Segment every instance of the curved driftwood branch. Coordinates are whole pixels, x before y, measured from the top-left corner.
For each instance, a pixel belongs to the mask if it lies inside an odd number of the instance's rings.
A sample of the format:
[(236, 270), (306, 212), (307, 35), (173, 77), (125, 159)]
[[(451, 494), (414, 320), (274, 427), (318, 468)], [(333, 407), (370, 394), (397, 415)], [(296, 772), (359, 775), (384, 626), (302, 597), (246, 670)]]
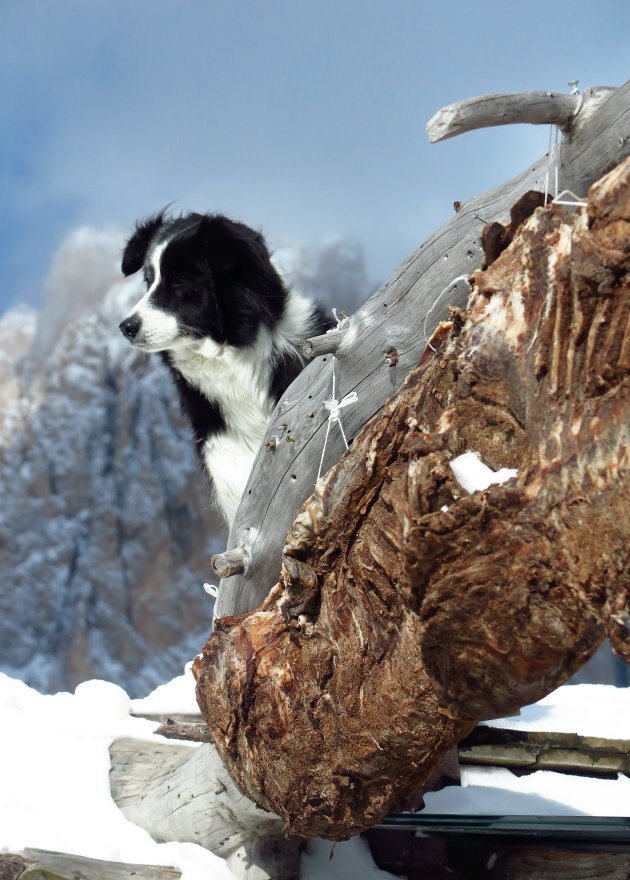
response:
[(427, 123), (427, 131), (430, 143), (435, 143), (476, 129), (518, 123), (541, 124), (555, 124), (564, 130), (568, 129), (581, 105), (582, 99), (579, 94), (568, 94), (546, 91), (517, 93), (494, 93), (456, 102), (440, 109)]
[[(529, 189), (544, 190), (548, 163), (545, 156), (514, 180), (463, 205), (457, 214), (420, 246), (414, 255), (352, 316), (336, 355), (337, 390), (339, 398), (352, 391), (358, 392), (357, 402), (343, 410), (343, 426), (348, 439), (355, 436), (396, 390), (419, 359), (434, 328), (448, 313), (448, 305), (465, 306), (469, 285), (453, 283), (456, 278), (473, 273), (481, 263), (480, 234), (485, 221), (505, 221), (513, 204)], [(246, 575), (239, 574), (221, 582), (216, 608), (219, 617), (255, 609), (278, 578), (284, 541), (298, 510), (315, 486), (328, 415), (321, 405), (331, 394), (332, 356), (324, 355), (308, 365), (285, 394), (272, 416), (265, 442), (261, 447), (227, 544), (231, 548), (239, 544), (243, 528), (254, 527), (257, 535), (251, 546), (251, 564)], [(559, 187), (583, 195), (594, 181), (630, 153), (630, 81), (608, 96), (597, 90), (585, 90), (579, 115), (562, 145), (559, 161)], [(325, 470), (338, 461), (345, 449), (339, 430), (330, 430), (324, 465)], [(397, 358), (387, 357), (395, 349)]]
[[(215, 621), (215, 632), (193, 664), (199, 705), (222, 758), (245, 795), (283, 818), (287, 832), (340, 839), (372, 824), (424, 782), (446, 751), (482, 718), (511, 714), (563, 683), (609, 635), (618, 651), (630, 661), (630, 632), (625, 623), (630, 597), (630, 176), (630, 158), (591, 188), (587, 209), (538, 208), (527, 221), (518, 205), (500, 248), (494, 248), (485, 271), (477, 272), (467, 313), (456, 312), (435, 333), (420, 364), (306, 502), (286, 540), (281, 578), (255, 612)], [(508, 481), (471, 494), (458, 476), (453, 460), (472, 449), (494, 471), (507, 470)]]

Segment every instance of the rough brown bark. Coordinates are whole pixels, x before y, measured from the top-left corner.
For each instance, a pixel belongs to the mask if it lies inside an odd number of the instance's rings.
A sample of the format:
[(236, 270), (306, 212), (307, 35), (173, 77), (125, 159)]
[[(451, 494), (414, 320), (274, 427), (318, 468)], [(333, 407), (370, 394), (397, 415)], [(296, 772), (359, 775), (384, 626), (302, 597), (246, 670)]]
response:
[[(194, 666), (199, 705), (221, 756), (242, 791), (261, 806), (281, 815), (288, 833), (344, 838), (375, 822), (426, 780), (446, 751), (482, 718), (510, 713), (557, 687), (585, 662), (608, 633), (626, 660), (630, 657), (628, 625), (630, 465), (630, 164), (628, 160), (591, 188), (588, 209), (540, 208), (488, 256), (495, 261), (476, 275), (468, 310), (439, 328), (421, 362), (380, 415), (372, 420), (306, 503), (286, 541), (281, 579), (257, 611), (216, 621), (215, 630)], [(516, 480), (470, 495), (455, 481), (449, 461), (471, 448), (492, 468), (519, 468)]]

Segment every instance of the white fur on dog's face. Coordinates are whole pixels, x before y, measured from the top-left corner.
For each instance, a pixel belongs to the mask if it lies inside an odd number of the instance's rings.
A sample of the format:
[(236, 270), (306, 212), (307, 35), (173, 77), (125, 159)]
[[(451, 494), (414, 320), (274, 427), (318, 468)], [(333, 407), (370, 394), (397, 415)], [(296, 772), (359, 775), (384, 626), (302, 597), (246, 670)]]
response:
[(132, 342), (133, 345), (147, 352), (156, 352), (188, 347), (199, 341), (181, 335), (176, 316), (152, 305), (152, 295), (159, 285), (161, 280), (161, 257), (170, 240), (168, 240), (155, 247), (147, 262), (152, 270), (153, 278), (147, 292), (137, 304), (131, 310), (127, 318), (138, 318), (141, 322), (141, 327)]

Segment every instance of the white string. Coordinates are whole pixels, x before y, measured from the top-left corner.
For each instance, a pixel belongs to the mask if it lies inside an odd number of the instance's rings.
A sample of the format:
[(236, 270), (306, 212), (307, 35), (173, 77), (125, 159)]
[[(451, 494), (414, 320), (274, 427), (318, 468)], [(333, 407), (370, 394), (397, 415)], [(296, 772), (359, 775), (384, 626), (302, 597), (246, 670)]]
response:
[(206, 583), (204, 583), (203, 586), (204, 589), (207, 594), (216, 599), (218, 596), (218, 586)]
[(423, 326), (423, 332), (425, 341), (430, 348), (434, 351), (436, 351), (428, 339), (427, 332), (427, 322), (429, 317), (445, 293), (454, 285), (462, 281), (466, 281), (470, 289), (470, 284), (468, 281), (468, 275), (460, 275), (453, 279), (448, 284), (434, 301), (425, 316)]
[[(552, 202), (555, 204), (578, 207), (588, 207), (588, 202), (583, 200), (573, 192), (571, 190), (565, 189), (560, 192)], [(566, 195), (571, 196), (573, 200), (563, 200), (559, 197)]]
[(324, 401), (323, 406), (329, 411), (323, 448), (318, 470), (317, 481), (320, 479), (331, 426), (335, 423), (339, 425), (346, 450), (350, 448), (343, 428), (341, 417), (341, 409), (356, 402), (358, 398), (357, 392), (353, 391), (348, 393), (340, 400), (336, 400), (336, 386), (335, 367), (336, 359), (333, 354), (332, 359), (332, 394), (331, 398)]
[(558, 197), (558, 179), (560, 163), (560, 155), (561, 143), (559, 135), (559, 130), (558, 126), (555, 126), (554, 153), (554, 192), (555, 194), (554, 199)]
[(547, 160), (545, 179), (544, 204), (547, 205), (547, 200), (549, 188), (550, 167), (551, 163), (552, 143), (553, 125), (550, 125), (549, 130), (549, 138)]
[(554, 189), (555, 197), (557, 197), (558, 191), (558, 181), (561, 144), (559, 128), (550, 124), (547, 160), (545, 179), (544, 204), (546, 205), (548, 197), (552, 163), (553, 159)]
[(337, 313), (337, 309), (333, 307), (331, 310), (336, 322), (336, 327), (330, 329), (325, 332), (329, 333), (336, 330), (340, 330), (344, 328), (350, 320), (348, 315), (340, 318)]

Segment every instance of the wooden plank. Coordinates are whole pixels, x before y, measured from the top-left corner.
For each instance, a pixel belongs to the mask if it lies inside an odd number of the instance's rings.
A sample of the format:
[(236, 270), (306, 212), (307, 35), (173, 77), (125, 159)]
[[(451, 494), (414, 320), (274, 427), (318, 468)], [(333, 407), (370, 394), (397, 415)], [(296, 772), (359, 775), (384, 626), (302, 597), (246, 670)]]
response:
[(116, 862), (90, 858), (79, 855), (32, 848), (27, 848), (21, 853), (0, 853), (0, 879), (5, 880), (17, 880), (21, 877), (25, 880), (132, 880), (177, 880), (182, 873), (174, 867)]
[(478, 726), (458, 745), (460, 763), (469, 764), (541, 769), (600, 774), (630, 773), (630, 741), (581, 736), (570, 733), (550, 733), (534, 731), (520, 731), (482, 726)]
[[(465, 306), (470, 288), (458, 277), (471, 275), (480, 265), (482, 253), (478, 237), (485, 222), (506, 220), (513, 203), (528, 189), (545, 189), (546, 156), (511, 181), (470, 201), (447, 223), (437, 230), (352, 317), (338, 349), (335, 363), (338, 399), (355, 390), (359, 400), (342, 411), (343, 427), (348, 438), (353, 438), (399, 387), (410, 369), (418, 363), (429, 334), (447, 314), (447, 305)], [(297, 513), (315, 485), (329, 416), (321, 404), (331, 396), (332, 358), (326, 354), (310, 363), (287, 391), (273, 413), (266, 436), (256, 460), (228, 540), (228, 549), (251, 542), (251, 561), (247, 572), (221, 581), (215, 610), (219, 618), (255, 609), (278, 579), (284, 542)], [(570, 136), (562, 142), (559, 176), (561, 188), (569, 188), (581, 195), (603, 172), (630, 154), (630, 80), (606, 99), (595, 90), (587, 90)], [(324, 463), (324, 471), (337, 462), (346, 449), (338, 425), (331, 426)], [(388, 355), (394, 348), (399, 355), (396, 364)]]

